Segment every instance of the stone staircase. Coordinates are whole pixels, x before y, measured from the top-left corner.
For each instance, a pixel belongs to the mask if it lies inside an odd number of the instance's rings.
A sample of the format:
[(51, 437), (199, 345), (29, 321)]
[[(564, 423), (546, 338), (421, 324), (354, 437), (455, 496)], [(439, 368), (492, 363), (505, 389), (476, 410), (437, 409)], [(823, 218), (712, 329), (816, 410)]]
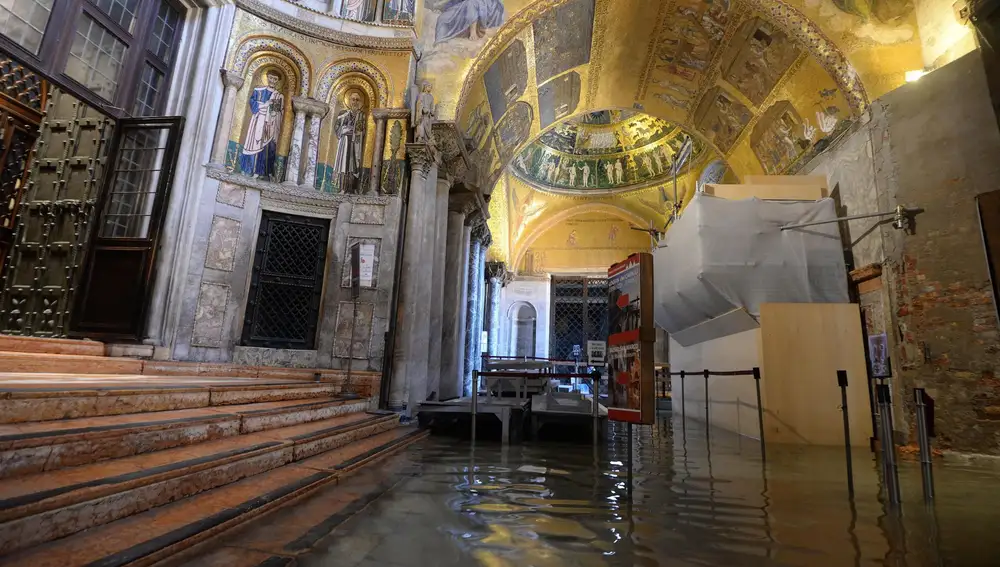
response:
[[(378, 375), (361, 375), (352, 394), (342, 392), (343, 379), (339, 371), (167, 363), (104, 357), (101, 343), (0, 337), (0, 566), (149, 566), (324, 485), (334, 483), (359, 467), (402, 448), (425, 435), (414, 428), (401, 427), (396, 413), (371, 411)], [(153, 367), (175, 372), (171, 374), (156, 374)]]

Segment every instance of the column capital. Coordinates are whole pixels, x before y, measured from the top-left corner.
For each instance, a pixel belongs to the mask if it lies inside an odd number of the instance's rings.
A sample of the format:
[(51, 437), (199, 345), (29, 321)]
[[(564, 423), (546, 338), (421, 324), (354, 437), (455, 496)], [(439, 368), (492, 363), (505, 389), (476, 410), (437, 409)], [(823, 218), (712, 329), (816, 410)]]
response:
[(411, 118), (411, 111), (407, 108), (379, 108), (372, 110), (372, 114), (375, 119), (407, 119)]
[(503, 286), (505, 286), (512, 281), (513, 275), (507, 268), (505, 262), (486, 262), (486, 270), (487, 276), (491, 279), (495, 279)]
[(420, 171), (425, 178), (429, 173), (431, 168), (439, 163), (439, 155), (435, 148), (427, 144), (421, 143), (406, 144), (407, 157), (410, 161), (413, 172)]
[(472, 239), (478, 241), (485, 248), (489, 247), (492, 242), (492, 236), (484, 218), (483, 221), (473, 226), (472, 233)]
[(238, 91), (245, 84), (245, 78), (232, 71), (222, 68), (220, 72), (223, 83), (226, 88), (231, 87)]
[(297, 112), (304, 112), (311, 115), (318, 115), (325, 116), (329, 111), (329, 105), (315, 99), (308, 97), (297, 96), (292, 98), (293, 109)]

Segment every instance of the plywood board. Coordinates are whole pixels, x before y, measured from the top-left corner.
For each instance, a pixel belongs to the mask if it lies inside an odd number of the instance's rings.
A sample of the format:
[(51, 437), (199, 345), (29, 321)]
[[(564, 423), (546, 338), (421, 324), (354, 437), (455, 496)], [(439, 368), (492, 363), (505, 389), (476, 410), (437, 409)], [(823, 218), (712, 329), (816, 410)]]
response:
[(829, 445), (844, 445), (840, 390), (837, 381), (837, 370), (846, 370), (848, 374), (848, 401), (852, 446), (867, 446), (872, 433), (866, 367), (858, 304), (789, 304), (767, 303), (760, 306), (762, 379), (765, 414), (766, 442)]
[(754, 198), (765, 200), (780, 200), (815, 201), (827, 196), (823, 185), (787, 185), (783, 184), (773, 185), (727, 184), (705, 184), (705, 193), (730, 200), (740, 200)]
[(752, 185), (817, 185), (822, 187), (828, 195), (829, 189), (827, 178), (825, 175), (746, 175), (744, 178), (744, 183)]

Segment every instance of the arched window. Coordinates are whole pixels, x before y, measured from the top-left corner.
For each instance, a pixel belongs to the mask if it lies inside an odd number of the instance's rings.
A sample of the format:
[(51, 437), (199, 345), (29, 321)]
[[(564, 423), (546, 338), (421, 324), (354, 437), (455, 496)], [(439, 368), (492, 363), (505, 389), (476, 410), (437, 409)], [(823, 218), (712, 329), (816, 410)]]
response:
[(511, 341), (513, 354), (518, 357), (535, 357), (537, 312), (531, 304), (524, 302), (513, 304), (510, 310), (511, 328)]

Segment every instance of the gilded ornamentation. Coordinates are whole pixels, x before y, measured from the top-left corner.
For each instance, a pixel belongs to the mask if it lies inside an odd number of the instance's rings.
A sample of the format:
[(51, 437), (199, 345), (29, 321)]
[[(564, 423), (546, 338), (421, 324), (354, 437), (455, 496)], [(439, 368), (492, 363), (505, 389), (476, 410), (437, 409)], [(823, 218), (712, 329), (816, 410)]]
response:
[(332, 90), (340, 77), (352, 72), (362, 74), (369, 78), (376, 88), (378, 107), (387, 107), (392, 94), (389, 83), (383, 73), (368, 62), (358, 59), (345, 59), (336, 62), (324, 69), (321, 74), (317, 89), (316, 98), (323, 101), (327, 101)]
[[(341, 45), (354, 47), (395, 51), (412, 51), (413, 43), (408, 32), (406, 36), (384, 37), (351, 34), (334, 30), (327, 26), (304, 21), (281, 12), (265, 4), (259, 0), (236, 0), (236, 5), (241, 9), (261, 19), (307, 36)], [(398, 25), (394, 23), (380, 23), (372, 22), (365, 25), (392, 28), (409, 28), (409, 25)]]
[(299, 84), (298, 95), (303, 96), (309, 96), (311, 84), (311, 66), (305, 56), (299, 49), (279, 38), (266, 36), (264, 37), (252, 37), (246, 40), (237, 48), (231, 69), (238, 74), (243, 75), (247, 65), (253, 55), (259, 52), (266, 52), (270, 51), (282, 54), (294, 61), (298, 67)]

